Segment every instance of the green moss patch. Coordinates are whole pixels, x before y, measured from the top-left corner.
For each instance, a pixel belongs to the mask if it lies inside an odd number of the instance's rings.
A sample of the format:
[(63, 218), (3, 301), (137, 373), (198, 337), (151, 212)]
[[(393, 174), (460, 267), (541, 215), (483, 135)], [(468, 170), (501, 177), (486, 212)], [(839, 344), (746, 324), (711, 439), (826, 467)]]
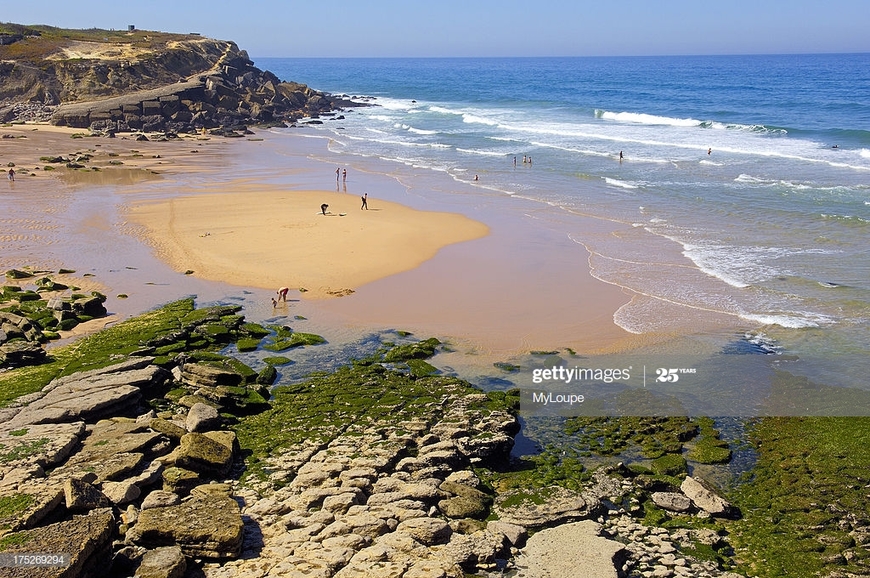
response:
[[(304, 445), (327, 443), (347, 430), (360, 431), (370, 427), (401, 429), (402, 424), (421, 420), (432, 423), (441, 418), (445, 410), (442, 401), (446, 398), (481, 392), (458, 378), (437, 376), (418, 378), (403, 372), (389, 370), (370, 359), (337, 369), (334, 373), (315, 375), (304, 383), (274, 388), (270, 408), (261, 413), (246, 418), (234, 426), (242, 449), (249, 454), (247, 475), (267, 480), (269, 473), (268, 458), (272, 455)], [(489, 415), (490, 410), (482, 400), (471, 405), (469, 411), (480, 411)]]
[(397, 362), (406, 361), (414, 359), (426, 359), (434, 355), (437, 347), (440, 345), (440, 340), (433, 338), (423, 341), (415, 343), (396, 346), (391, 349), (385, 354), (384, 359), (387, 362)]
[(758, 451), (758, 461), (748, 480), (737, 487), (730, 498), (743, 511), (743, 517), (729, 528), (740, 570), (760, 577), (801, 576), (870, 575), (870, 553), (865, 545), (856, 543), (851, 533), (861, 534), (870, 521), (867, 486), (870, 482), (870, 417), (841, 418), (831, 417), (760, 418), (752, 427), (750, 436)]

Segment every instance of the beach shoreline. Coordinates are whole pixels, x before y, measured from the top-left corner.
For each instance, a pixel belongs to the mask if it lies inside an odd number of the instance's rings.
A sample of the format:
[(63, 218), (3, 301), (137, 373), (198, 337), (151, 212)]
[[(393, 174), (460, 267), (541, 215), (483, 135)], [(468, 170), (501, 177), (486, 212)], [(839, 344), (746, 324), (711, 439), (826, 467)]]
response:
[[(519, 200), (507, 212), (469, 188), (449, 197), (422, 193), (365, 160), (331, 155), (327, 141), (302, 132), (264, 131), (244, 142), (194, 136), (167, 142), (137, 142), (127, 138), (67, 140), (74, 131), (38, 126), (13, 126), (6, 131), (30, 137), (5, 141), (16, 145), (14, 157), (5, 149), (2, 158), (29, 167), (41, 156), (85, 149), (106, 164), (101, 172), (57, 169), (68, 174), (60, 179), (34, 169), (14, 183), (16, 195), (38, 181), (39, 201), (15, 209), (33, 214), (10, 225), (47, 231), (47, 241), (41, 233), (22, 240), (27, 250), (0, 256), (2, 266), (71, 267), (93, 272), (109, 296), (109, 310), (122, 316), (135, 314), (182, 295), (196, 294), (206, 301), (240, 293), (255, 304), (249, 314), (259, 319), (285, 315), (315, 319), (319, 330), (346, 338), (385, 329), (399, 329), (450, 340), (463, 352), (449, 361), (481, 367), (534, 350), (567, 350), (582, 354), (624, 351), (673, 336), (632, 335), (614, 324), (613, 313), (632, 299), (624, 290), (593, 278), (583, 249), (559, 232), (534, 221), (535, 203)], [(277, 234), (306, 223), (347, 227), (309, 240), (342, 239), (349, 244), (328, 245), (304, 256), (268, 243)], [(280, 271), (283, 260), (293, 268), (306, 260), (312, 275), (326, 256), (341, 257), (353, 277), (297, 277)], [(184, 242), (167, 251), (166, 219), (155, 229), (155, 214), (164, 215), (172, 205), (185, 214)], [(399, 237), (357, 225), (392, 215), (409, 227)], [(290, 288), (290, 304), (273, 307), (269, 301), (282, 285)], [(368, 238), (380, 238), (380, 248), (360, 247), (365, 258), (347, 248)], [(39, 213), (68, 214), (52, 223), (39, 223)], [(350, 174), (349, 180), (335, 178), (336, 157)], [(378, 262), (391, 245), (406, 255), (399, 260), (392, 252)], [(330, 205), (328, 212), (345, 217), (319, 215), (320, 202)], [(370, 211), (360, 210), (361, 195), (368, 193)], [(135, 215), (150, 214), (151, 230)], [(238, 235), (221, 240), (222, 232), (239, 229)], [(76, 239), (87, 239), (88, 248), (77, 248)], [(57, 195), (49, 211), (41, 205)], [(210, 253), (198, 245), (214, 244)], [(79, 214), (79, 210), (92, 210), (98, 214)]]

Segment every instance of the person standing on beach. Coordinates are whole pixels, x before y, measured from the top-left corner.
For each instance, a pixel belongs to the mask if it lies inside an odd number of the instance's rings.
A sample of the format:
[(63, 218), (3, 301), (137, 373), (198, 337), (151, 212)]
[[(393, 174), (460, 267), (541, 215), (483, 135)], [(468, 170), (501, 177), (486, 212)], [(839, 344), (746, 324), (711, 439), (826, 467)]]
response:
[(8, 180), (12, 182), (14, 182), (15, 178), (15, 173), (13, 169), (11, 167), (8, 171)]
[(620, 151), (619, 153), (619, 157), (620, 163), (623, 159), (623, 151)]
[(367, 203), (367, 193), (365, 193), (361, 198), (362, 203), (361, 207), (361, 211), (363, 209), (368, 210)]
[(340, 172), (340, 168), (336, 168), (335, 175), (336, 173), (336, 181), (338, 184), (339, 180)]
[(344, 168), (342, 172), (343, 182), (346, 182), (347, 178), (347, 170), (345, 169)]

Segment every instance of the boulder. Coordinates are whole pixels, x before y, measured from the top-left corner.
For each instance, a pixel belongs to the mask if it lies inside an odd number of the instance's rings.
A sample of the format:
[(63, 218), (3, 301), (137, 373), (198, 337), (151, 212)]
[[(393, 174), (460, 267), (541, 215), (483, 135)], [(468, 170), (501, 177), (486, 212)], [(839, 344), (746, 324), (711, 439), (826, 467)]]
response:
[(181, 373), (182, 381), (186, 384), (192, 386), (218, 387), (219, 386), (238, 386), (242, 383), (243, 379), (242, 375), (229, 369), (221, 368), (202, 363), (185, 363), (181, 369)]
[(452, 534), (452, 530), (448, 524), (443, 520), (435, 518), (425, 517), (413, 518), (401, 522), (396, 528), (396, 532), (407, 534), (422, 544), (428, 546), (446, 543)]
[(487, 523), (486, 529), (493, 534), (503, 534), (513, 547), (521, 547), (525, 544), (528, 537), (528, 532), (524, 527), (498, 520), (492, 520)]
[(175, 440), (179, 440), (189, 431), (184, 427), (183, 427), (176, 422), (160, 418), (155, 418), (150, 420), (149, 427), (153, 430)]
[[(78, 444), (85, 431), (85, 426), (83, 422), (76, 422), (67, 424), (46, 424), (32, 425), (18, 428), (4, 424), (0, 429), (0, 444), (6, 457), (3, 462), (3, 468), (13, 468), (23, 466), (27, 464), (37, 464), (44, 468), (57, 465), (67, 459), (73, 450)], [(0, 469), (0, 478), (3, 473)]]
[(64, 492), (67, 509), (73, 512), (82, 512), (111, 506), (110, 500), (98, 489), (88, 482), (82, 479), (70, 478), (64, 484)]
[(8, 482), (15, 484), (0, 490), (0, 498), (10, 506), (17, 503), (18, 507), (8, 507), (0, 516), (0, 536), (12, 531), (16, 531), (33, 527), (52, 513), (64, 502), (65, 493), (62, 484), (46, 484), (44, 480), (39, 479), (18, 483), (14, 483), (16, 471), (6, 473), (3, 478), (4, 485)]
[(181, 438), (176, 464), (180, 467), (203, 473), (219, 475), (224, 475), (229, 471), (233, 458), (232, 448), (206, 435), (198, 433), (189, 433)]
[(533, 495), (523, 490), (515, 490), (501, 495), (497, 498), (494, 509), (500, 520), (527, 528), (540, 528), (572, 521), (577, 521), (590, 518), (596, 515), (600, 507), (600, 502), (594, 501), (591, 497), (587, 499), (573, 491), (559, 487), (549, 487), (535, 491)]
[(681, 490), (692, 502), (698, 508), (714, 516), (725, 517), (731, 517), (734, 513), (734, 509), (732, 505), (724, 499), (720, 497), (708, 483), (700, 479), (687, 476), (681, 485)]
[(18, 341), (0, 344), (0, 367), (6, 366), (14, 368), (41, 364), (46, 358), (46, 351), (37, 343)]
[(195, 403), (189, 410), (185, 423), (188, 432), (204, 432), (220, 427), (221, 419), (216, 408), (210, 405), (203, 403)]
[(187, 568), (186, 559), (180, 547), (176, 546), (167, 546), (148, 551), (143, 555), (141, 562), (134, 575), (134, 578), (183, 578)]
[(144, 499), (141, 504), (141, 510), (144, 510), (152, 508), (172, 506), (177, 505), (182, 500), (178, 494), (161, 490), (156, 490), (149, 493)]
[(131, 480), (126, 480), (118, 482), (106, 482), (101, 485), (102, 492), (113, 504), (118, 505), (126, 504), (135, 500), (140, 496), (141, 492), (140, 488)]
[(216, 493), (204, 495), (198, 495), (185, 502), (173, 506), (149, 508), (141, 510), (137, 523), (127, 532), (127, 539), (131, 542), (147, 548), (177, 544), (186, 556), (208, 558), (236, 558), (241, 551), (243, 532), (243, 523), (237, 502), (225, 494)]
[(683, 494), (674, 492), (654, 492), (651, 496), (653, 503), (659, 507), (666, 510), (680, 513), (689, 511), (692, 507), (692, 501)]
[(453, 534), (447, 544), (439, 548), (436, 553), (437, 557), (451, 564), (455, 564), (469, 571), (475, 570), (477, 566), (490, 564), (494, 563), (495, 559), (505, 553), (506, 545), (504, 536), (490, 533), (486, 531), (478, 531), (471, 534)]
[(24, 408), (9, 422), (12, 427), (43, 423), (59, 423), (83, 420), (90, 421), (108, 415), (124, 415), (136, 410), (141, 398), (141, 390), (162, 384), (169, 377), (169, 372), (157, 366), (150, 366), (139, 369), (83, 375), (76, 379), (65, 378), (57, 383), (53, 382), (46, 386), (46, 395)]
[(485, 516), (489, 510), (487, 502), (477, 499), (459, 496), (442, 500), (438, 503), (438, 507), (445, 516), (456, 519), (469, 518), (480, 518)]
[(182, 495), (186, 495), (195, 487), (202, 483), (199, 473), (180, 467), (169, 467), (162, 471), (163, 485), (163, 491)]

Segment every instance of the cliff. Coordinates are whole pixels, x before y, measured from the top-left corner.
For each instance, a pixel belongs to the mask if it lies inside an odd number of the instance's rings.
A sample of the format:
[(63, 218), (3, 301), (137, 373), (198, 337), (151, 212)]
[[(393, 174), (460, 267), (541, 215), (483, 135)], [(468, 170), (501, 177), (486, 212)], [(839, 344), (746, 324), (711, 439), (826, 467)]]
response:
[(43, 26), (26, 27), (0, 23), (0, 121), (49, 120), (54, 124), (108, 131), (134, 130), (187, 132), (248, 124), (277, 124), (320, 115), (353, 104), (311, 89), (303, 84), (282, 81), (270, 72), (260, 70), (234, 42), (211, 39), (195, 34), (175, 34), (147, 31), (66, 30)]

